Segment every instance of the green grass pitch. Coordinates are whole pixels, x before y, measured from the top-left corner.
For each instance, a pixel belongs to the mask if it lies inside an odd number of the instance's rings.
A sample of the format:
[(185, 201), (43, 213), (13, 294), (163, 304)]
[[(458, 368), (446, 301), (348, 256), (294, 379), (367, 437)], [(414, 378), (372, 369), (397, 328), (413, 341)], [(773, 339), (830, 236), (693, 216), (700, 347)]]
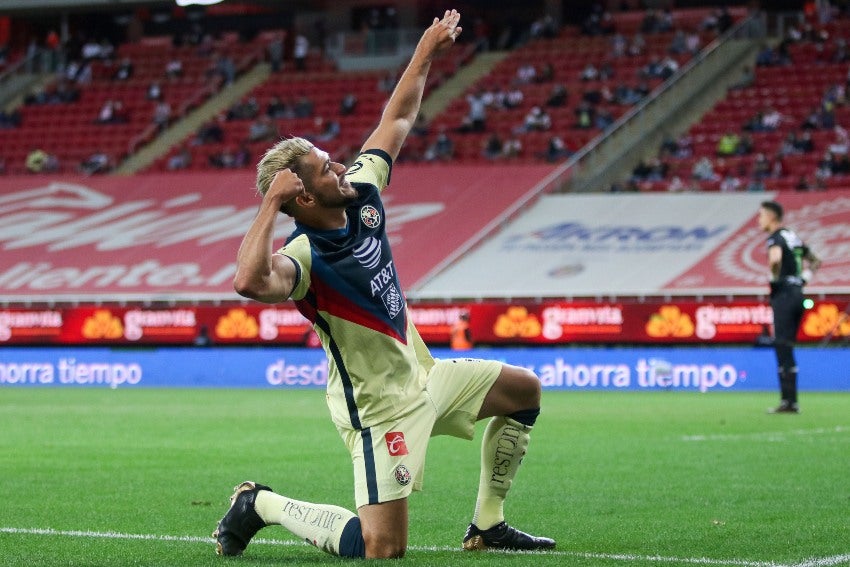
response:
[[(410, 547), (405, 565), (576, 565), (591, 566), (699, 565), (824, 567), (850, 564), (850, 394), (802, 393), (802, 415), (765, 415), (765, 409), (777, 401), (773, 393), (544, 392), (543, 412), (534, 431), (529, 451), (506, 504), (507, 519), (518, 527), (557, 539), (557, 552), (539, 554), (473, 554), (457, 551), (472, 512), (477, 486), (481, 427), (474, 442), (439, 437), (430, 442), (424, 491), (410, 497)], [(241, 558), (216, 558), (209, 535), (227, 507), (231, 488), (241, 480), (257, 480), (299, 499), (353, 506), (350, 461), (329, 419), (322, 391), (33, 389), (0, 388), (0, 564), (11, 566), (206, 566), (337, 565), (345, 562), (294, 540), (278, 526), (263, 530)]]

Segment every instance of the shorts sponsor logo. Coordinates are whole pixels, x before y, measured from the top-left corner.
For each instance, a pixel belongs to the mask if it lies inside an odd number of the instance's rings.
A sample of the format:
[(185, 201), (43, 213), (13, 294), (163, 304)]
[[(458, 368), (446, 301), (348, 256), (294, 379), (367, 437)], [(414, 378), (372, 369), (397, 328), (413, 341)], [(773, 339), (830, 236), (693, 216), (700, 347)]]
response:
[(397, 482), (402, 486), (406, 486), (410, 483), (411, 479), (411, 474), (407, 468), (402, 464), (401, 464), (396, 467), (395, 472), (395, 477)]
[(390, 432), (385, 435), (385, 439), (390, 456), (403, 456), (408, 454), (403, 432)]
[(378, 227), (381, 219), (380, 214), (374, 206), (368, 205), (364, 205), (360, 210), (360, 218), (364, 225), (373, 229)]

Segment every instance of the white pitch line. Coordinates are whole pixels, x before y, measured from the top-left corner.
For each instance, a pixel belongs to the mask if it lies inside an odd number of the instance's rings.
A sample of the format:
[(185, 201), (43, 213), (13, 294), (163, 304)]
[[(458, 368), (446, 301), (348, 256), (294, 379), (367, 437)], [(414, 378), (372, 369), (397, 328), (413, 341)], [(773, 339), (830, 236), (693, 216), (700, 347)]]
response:
[(830, 567), (843, 564), (850, 565), (850, 554), (843, 554), (830, 557), (820, 558), (813, 558), (792, 566), (795, 567)]
[[(786, 566), (773, 562), (728, 559), (672, 557), (653, 555), (617, 554), (596, 553), (572, 551), (548, 551), (540, 553), (547, 556), (558, 556), (637, 563), (663, 563), (697, 565), (740, 567), (830, 567), (839, 563), (810, 563), (817, 559), (810, 560), (806, 564)], [(57, 530), (49, 528), (26, 528), (0, 527), (0, 533), (23, 535), (37, 535), (135, 540), (158, 541), (170, 541), (211, 544), (215, 541), (211, 538), (195, 536), (176, 536), (149, 534), (132, 534), (109, 531), (104, 532), (73, 530)], [(290, 546), (309, 545), (301, 541), (257, 538), (250, 543), (257, 544)], [(409, 550), (418, 551), (461, 552), (461, 547), (437, 546), (408, 546)], [(500, 552), (505, 553), (521, 554), (530, 552)]]
[(850, 427), (846, 426), (835, 426), (835, 427), (808, 429), (801, 429), (784, 431), (762, 432), (743, 434), (724, 434), (692, 435), (682, 436), (681, 440), (687, 442), (720, 441), (738, 441), (743, 440), (756, 441), (760, 440), (771, 441), (783, 441), (792, 436), (800, 437), (822, 435), (838, 434), (850, 432)]

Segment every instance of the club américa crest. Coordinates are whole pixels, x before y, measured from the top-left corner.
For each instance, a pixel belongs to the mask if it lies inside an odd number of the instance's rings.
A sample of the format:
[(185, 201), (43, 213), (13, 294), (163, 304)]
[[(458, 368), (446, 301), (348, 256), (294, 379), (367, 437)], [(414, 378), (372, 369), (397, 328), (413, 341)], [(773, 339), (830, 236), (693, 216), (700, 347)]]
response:
[(409, 484), (411, 480), (411, 473), (402, 463), (395, 468), (395, 479), (401, 486), (405, 486)]
[(369, 228), (376, 228), (379, 226), (381, 219), (379, 211), (373, 205), (364, 205), (360, 210), (360, 218), (364, 225)]

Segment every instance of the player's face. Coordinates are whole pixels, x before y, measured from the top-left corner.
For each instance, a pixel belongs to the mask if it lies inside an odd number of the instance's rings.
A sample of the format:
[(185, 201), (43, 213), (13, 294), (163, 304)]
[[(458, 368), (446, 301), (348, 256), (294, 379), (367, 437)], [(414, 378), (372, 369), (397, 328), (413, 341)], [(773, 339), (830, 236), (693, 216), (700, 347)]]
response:
[(759, 211), (758, 221), (760, 229), (763, 231), (768, 231), (776, 219), (776, 215), (771, 211), (765, 208), (760, 208)]
[(327, 153), (314, 147), (308, 154), (301, 158), (301, 167), (307, 192), (311, 193), (319, 204), (326, 208), (332, 208), (345, 207), (356, 199), (357, 193), (345, 176), (346, 167), (342, 164), (332, 161)]

